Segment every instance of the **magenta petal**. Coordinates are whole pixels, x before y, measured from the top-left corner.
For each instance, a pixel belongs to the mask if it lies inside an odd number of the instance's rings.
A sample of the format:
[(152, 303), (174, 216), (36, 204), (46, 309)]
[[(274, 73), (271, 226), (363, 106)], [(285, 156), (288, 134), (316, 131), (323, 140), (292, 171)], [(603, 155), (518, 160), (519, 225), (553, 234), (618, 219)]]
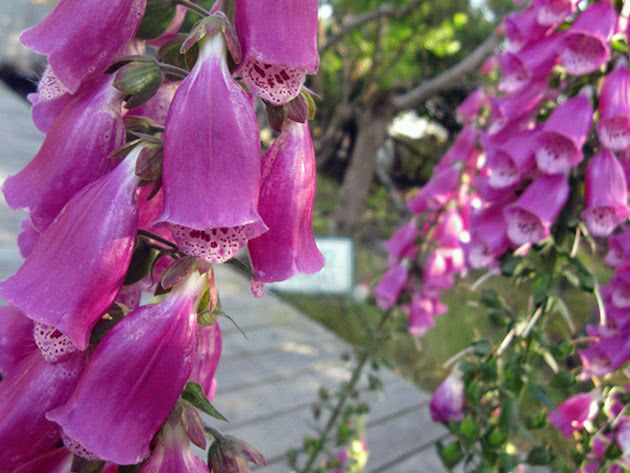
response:
[(599, 102), (599, 120), (597, 126), (597, 132), (602, 145), (614, 151), (622, 151), (630, 147), (630, 72), (625, 63), (621, 63), (610, 73), (606, 76), (601, 90)]
[(610, 58), (610, 48), (609, 43), (617, 25), (617, 14), (609, 0), (603, 0), (594, 4), (581, 13), (564, 37), (560, 46), (560, 58), (567, 72), (572, 75), (584, 75), (595, 71)]
[(488, 266), (494, 262), (496, 258), (505, 252), (509, 246), (509, 242), (506, 231), (506, 224), (503, 215), (503, 207), (500, 205), (494, 205), (484, 209), (473, 215), (471, 228), (472, 228), (471, 242), (468, 252), (468, 261), (471, 267), (476, 269)]
[(526, 121), (537, 109), (544, 99), (547, 88), (547, 84), (546, 80), (530, 82), (518, 92), (514, 93), (498, 98), (490, 97), (490, 105), (492, 117), (492, 122), (487, 132), (492, 136), (496, 136), (509, 129), (515, 124), (520, 129), (522, 121)]
[(124, 144), (125, 134), (124, 126), (121, 116), (122, 94), (112, 87), (110, 79), (101, 83), (99, 87), (84, 94), (64, 110), (51, 127), (45, 140), (37, 155), (24, 169), (17, 174), (8, 178), (2, 188), (9, 206), (13, 208), (29, 211), (31, 220), (35, 228), (43, 232), (70, 199), (74, 195), (86, 185), (101, 177), (113, 168), (117, 161), (107, 157), (110, 153)]
[(461, 104), (456, 108), (456, 115), (459, 122), (466, 122), (473, 121), (478, 115), (481, 109), (488, 103), (488, 99), (484, 89), (480, 87), (471, 92)]
[(574, 13), (577, 7), (578, 1), (576, 0), (535, 0), (534, 4), (537, 12), (537, 22), (541, 25), (550, 26), (554, 26), (564, 21)]
[(20, 224), (21, 230), (17, 238), (17, 241), (21, 256), (25, 259), (30, 255), (35, 245), (41, 234), (40, 232), (33, 227), (31, 220), (29, 218), (22, 220)]
[(438, 171), (416, 196), (407, 201), (407, 207), (412, 213), (417, 215), (423, 213), (427, 210), (437, 210), (453, 197), (456, 189), (460, 181), (460, 172), (456, 166), (450, 166)]
[(432, 418), (434, 422), (449, 422), (452, 420), (461, 420), (463, 417), (464, 393), (464, 384), (460, 376), (457, 372), (453, 372), (441, 383), (432, 396), (429, 407)]
[(58, 448), (39, 456), (18, 468), (12, 471), (12, 473), (71, 473), (71, 470), (73, 458), (72, 454), (65, 448)]
[(544, 239), (549, 235), (550, 227), (566, 202), (569, 192), (569, 186), (565, 175), (544, 175), (535, 180), (528, 186), (515, 203), (506, 207), (504, 211), (507, 227), (507, 233), (510, 240), (517, 245), (528, 243), (535, 243)]
[(195, 304), (206, 283), (205, 277), (195, 274), (171, 292), (161, 303), (142, 307), (133, 312), (114, 327), (96, 348), (75, 391), (64, 406), (49, 413), (47, 418), (59, 424), (67, 436), (101, 459), (121, 464), (135, 464), (148, 456), (150, 443), (176, 402), (191, 372), (195, 345)]
[(549, 27), (542, 25), (537, 22), (537, 9), (533, 6), (531, 6), (521, 12), (509, 14), (504, 21), (505, 31), (509, 41), (510, 50), (515, 51), (519, 50), (529, 43), (540, 39), (549, 29)]
[(612, 266), (618, 266), (622, 264), (627, 260), (630, 259), (630, 227), (627, 226), (623, 228), (622, 233), (610, 236), (608, 240), (609, 249), (605, 259), (606, 263)]
[(478, 135), (477, 128), (471, 125), (465, 125), (458, 134), (452, 145), (440, 160), (438, 164), (435, 167), (435, 172), (437, 173), (457, 162), (461, 162), (468, 163), (473, 155), (476, 153), (476, 146)]
[(581, 162), (583, 158), (582, 148), (592, 127), (593, 117), (593, 110), (588, 97), (581, 94), (570, 99), (555, 109), (545, 123), (537, 139), (536, 160), (539, 169), (545, 173), (550, 174), (563, 173)]
[(33, 322), (19, 311), (11, 307), (2, 306), (0, 309), (0, 374), (6, 376), (11, 373), (16, 366), (33, 351), (37, 349), (33, 337)]
[(205, 463), (198, 457), (194, 455), (189, 446), (190, 442), (181, 424), (178, 424), (174, 429), (166, 425), (163, 430), (156, 448), (150, 458), (140, 469), (140, 473), (209, 473), (209, 470)]
[(204, 44), (195, 67), (178, 88), (168, 114), (164, 139), (163, 183), (164, 210), (157, 223), (167, 224), (181, 250), (215, 264), (223, 262), (235, 255), (248, 241), (267, 230), (257, 210), (261, 176), (259, 130), (252, 102), (249, 95), (230, 77), (226, 61), (226, 48), (222, 35), (218, 33)]
[(0, 296), (32, 319), (54, 327), (71, 338), (73, 344), (82, 350), (87, 347), (91, 330), (114, 300), (123, 282), (131, 256), (134, 243), (137, 223), (135, 160), (140, 150), (137, 149), (107, 175), (87, 186), (74, 196), (55, 220), (40, 237), (31, 254), (15, 275), (0, 284)]
[(252, 92), (265, 100), (277, 105), (286, 103), (299, 94), (307, 73), (316, 74), (319, 62), (317, 46), (318, 9), (318, 0), (275, 0), (272, 8), (258, 0), (239, 0), (236, 4), (235, 26), (243, 49), (243, 61), (235, 73), (241, 77)]
[(315, 273), (323, 267), (324, 260), (316, 245), (312, 228), (312, 210), (315, 193), (316, 173), (314, 152), (308, 125), (294, 122), (288, 121), (281, 134), (263, 156), (263, 174), (259, 205), (259, 212), (269, 230), (260, 236), (248, 242), (249, 254), (255, 276), (262, 282), (270, 282), (286, 280), (297, 273)]
[(415, 220), (412, 220), (398, 229), (384, 245), (389, 253), (389, 259), (390, 265), (396, 263), (407, 254), (410, 248), (414, 245), (418, 233)]
[(376, 299), (376, 303), (381, 309), (386, 310), (392, 308), (395, 304), (407, 280), (408, 270), (405, 264), (400, 263), (391, 267), (374, 288), (374, 294)]
[(65, 361), (53, 364), (45, 361), (38, 351), (34, 351), (21, 362), (12, 373), (0, 382), (0, 445), (0, 472), (6, 473), (31, 460), (46, 451), (55, 447), (59, 440), (59, 427), (45, 418), (46, 413), (66, 402), (75, 387), (85, 363), (85, 355), (79, 352)]
[(497, 189), (503, 189), (508, 188), (517, 184), (535, 167), (534, 153), (531, 145), (535, 142), (537, 130), (525, 130), (511, 136), (504, 142), (495, 146), (484, 146), (488, 151), (488, 167), (491, 172), (488, 178), (488, 184)]
[(608, 150), (604, 149), (589, 160), (585, 177), (585, 197), (586, 209), (582, 212), (582, 216), (586, 221), (589, 231), (596, 236), (609, 236), (616, 227), (630, 216), (630, 208), (627, 204), (627, 185), (623, 168), (613, 153)]
[(197, 340), (198, 338), (197, 350), (193, 358), (193, 364), (190, 376), (190, 380), (201, 385), (207, 398), (208, 397), (211, 401), (214, 393), (214, 375), (218, 366), (222, 349), (222, 337), (220, 328), (217, 321), (213, 325), (205, 327), (198, 327), (197, 332)]
[(52, 13), (39, 24), (23, 32), (19, 40), (30, 48), (47, 56), (52, 69), (61, 82), (73, 93), (77, 91), (81, 82), (87, 76), (102, 72), (108, 67), (118, 51), (134, 36), (144, 14), (146, 0), (113, 0), (106, 2), (99, 0), (61, 0)]
[(583, 393), (572, 396), (563, 403), (559, 405), (557, 410), (553, 411), (549, 414), (549, 421), (557, 428), (561, 431), (566, 438), (570, 437), (574, 430), (581, 430), (584, 426), (585, 422), (591, 420), (596, 416), (599, 409), (598, 404), (598, 398), (592, 394), (588, 393)]

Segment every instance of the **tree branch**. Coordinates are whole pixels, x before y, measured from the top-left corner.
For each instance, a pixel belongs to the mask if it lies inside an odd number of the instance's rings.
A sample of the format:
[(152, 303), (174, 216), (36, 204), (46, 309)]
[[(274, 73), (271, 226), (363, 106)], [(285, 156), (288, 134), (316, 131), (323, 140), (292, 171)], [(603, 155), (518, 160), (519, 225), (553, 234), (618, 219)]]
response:
[(383, 4), (377, 8), (349, 17), (343, 24), (338, 32), (328, 37), (326, 41), (319, 49), (320, 54), (343, 39), (345, 35), (354, 29), (372, 21), (385, 17), (399, 18), (409, 13), (421, 5), (422, 0), (410, 0), (409, 4), (404, 8), (397, 8), (391, 4)]
[(452, 83), (464, 75), (478, 68), (488, 56), (492, 54), (499, 45), (501, 38), (496, 32), (491, 35), (472, 52), (461, 61), (432, 79), (424, 80), (414, 88), (404, 94), (394, 95), (391, 99), (391, 103), (396, 110), (399, 110), (411, 108), (421, 103), (440, 92), (450, 87)]

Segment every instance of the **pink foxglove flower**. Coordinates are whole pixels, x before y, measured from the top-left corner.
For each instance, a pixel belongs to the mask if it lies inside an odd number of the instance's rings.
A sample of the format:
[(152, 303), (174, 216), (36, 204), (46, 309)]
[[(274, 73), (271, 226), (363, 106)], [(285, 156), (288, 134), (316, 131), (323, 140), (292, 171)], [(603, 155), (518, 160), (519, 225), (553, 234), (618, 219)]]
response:
[(110, 65), (112, 60), (127, 42), (133, 38), (144, 15), (146, 0), (113, 0), (105, 3), (100, 0), (62, 0), (51, 14), (40, 23), (22, 33), (19, 40), (31, 49), (48, 56), (48, 60), (55, 75), (71, 93), (75, 93), (86, 77), (102, 72)]
[(606, 263), (611, 266), (618, 266), (630, 260), (630, 226), (625, 226), (622, 233), (616, 234), (609, 237), (608, 242), (608, 252), (605, 259)]
[(510, 244), (506, 231), (506, 225), (503, 213), (503, 207), (500, 205), (493, 205), (474, 214), (472, 218), (472, 222), (471, 243), (468, 248), (468, 262), (471, 267), (477, 269), (489, 266), (501, 255), (509, 248)]
[(107, 173), (116, 165), (117, 161), (108, 157), (110, 153), (124, 145), (125, 131), (121, 115), (123, 95), (111, 86), (112, 79), (108, 79), (95, 88), (84, 94), (63, 111), (51, 127), (41, 148), (32, 161), (19, 173), (7, 179), (2, 189), (10, 207), (28, 211), (34, 227), (43, 232), (70, 199), (84, 187)]
[(536, 9), (537, 16), (536, 17), (538, 24), (546, 26), (555, 26), (561, 23), (570, 17), (576, 10), (578, 1), (576, 0), (535, 0), (534, 5)]
[(72, 469), (73, 457), (72, 453), (63, 447), (48, 451), (14, 470), (12, 473), (71, 473)]
[(384, 310), (391, 309), (395, 304), (407, 280), (408, 272), (406, 264), (404, 263), (399, 263), (391, 267), (374, 288), (374, 293), (377, 306)]
[(453, 144), (444, 155), (436, 166), (434, 172), (437, 173), (453, 165), (454, 163), (461, 162), (468, 164), (474, 158), (476, 151), (476, 147), (478, 132), (474, 126), (470, 125), (464, 126), (455, 139)]
[(548, 174), (565, 173), (570, 167), (577, 165), (583, 158), (582, 149), (592, 125), (593, 113), (589, 98), (583, 94), (579, 94), (557, 107), (546, 121), (537, 139), (536, 152), (536, 161), (539, 169)]
[(287, 120), (281, 133), (262, 158), (263, 173), (259, 204), (259, 212), (269, 230), (258, 237), (247, 242), (254, 275), (262, 282), (269, 282), (286, 280), (297, 273), (313, 274), (324, 266), (324, 260), (316, 245), (312, 228), (312, 211), (315, 192), (316, 176), (314, 152), (308, 125)]
[(438, 298), (425, 296), (421, 291), (413, 295), (409, 310), (409, 332), (415, 337), (422, 337), (428, 329), (434, 326), (434, 318), (446, 312), (447, 308), (440, 302)]
[(518, 246), (528, 243), (536, 243), (549, 236), (551, 226), (566, 202), (569, 192), (569, 187), (566, 176), (561, 175), (545, 176), (538, 178), (529, 185), (514, 204), (507, 206), (504, 211), (507, 227), (507, 234), (510, 240)]
[(533, 5), (521, 12), (509, 14), (505, 19), (504, 23), (506, 35), (509, 41), (509, 47), (511, 51), (518, 51), (531, 42), (539, 40), (549, 29), (549, 27), (542, 25), (537, 22), (537, 10)]
[(261, 175), (259, 134), (257, 121), (251, 98), (231, 77), (227, 66), (226, 47), (223, 36), (219, 33), (205, 41), (200, 50), (200, 56), (194, 68), (178, 88), (169, 111), (164, 138), (163, 178), (164, 210), (157, 223), (167, 224), (181, 250), (190, 255), (202, 258), (211, 263), (219, 263), (230, 259), (250, 240), (267, 230), (257, 210)]
[(487, 151), (487, 166), (490, 172), (488, 179), (488, 184), (497, 189), (504, 189), (509, 188), (517, 184), (532, 171), (535, 166), (534, 152), (531, 145), (536, 142), (537, 130), (524, 130), (513, 135), (504, 142), (495, 146), (484, 146)]
[(202, 459), (195, 455), (190, 448), (190, 441), (180, 422), (173, 428), (167, 422), (161, 431), (156, 447), (148, 461), (142, 467), (139, 473), (209, 473), (208, 468)]
[(113, 302), (123, 282), (132, 253), (137, 226), (136, 193), (138, 179), (135, 175), (135, 162), (141, 148), (136, 148), (126, 159), (107, 175), (87, 186), (74, 196), (55, 220), (40, 237), (31, 254), (15, 275), (0, 284), (0, 296), (31, 319), (54, 327), (71, 338), (73, 344), (80, 349), (86, 349), (92, 328)]
[(459, 373), (454, 371), (443, 381), (434, 393), (431, 399), (429, 407), (432, 418), (434, 422), (442, 422), (447, 423), (453, 420), (461, 420), (463, 417), (464, 393), (464, 384)]
[(492, 123), (488, 129), (489, 135), (494, 136), (501, 135), (506, 132), (512, 133), (511, 126), (516, 126), (517, 129), (523, 129), (522, 123), (530, 119), (544, 99), (548, 83), (544, 80), (532, 82), (518, 92), (498, 98), (494, 97), (489, 98), (492, 118)]
[(408, 256), (408, 254), (414, 246), (418, 232), (416, 223), (413, 219), (399, 228), (384, 245), (388, 252), (389, 256), (389, 264), (392, 265), (396, 263), (401, 259)]
[(622, 151), (630, 147), (630, 73), (625, 62), (621, 62), (614, 70), (605, 77), (600, 96), (599, 103), (599, 120), (597, 126), (597, 132), (600, 140), (603, 146), (614, 151)]
[(456, 115), (459, 122), (469, 122), (475, 120), (483, 107), (488, 104), (488, 98), (483, 88), (480, 87), (471, 92), (461, 104), (456, 108)]
[(27, 357), (32, 351), (36, 350), (36, 346), (33, 337), (33, 322), (19, 311), (9, 306), (2, 306), (0, 309), (0, 375), (6, 376), (12, 372), (22, 359)]
[(590, 232), (596, 236), (609, 236), (616, 227), (630, 216), (630, 209), (628, 205), (627, 185), (623, 169), (619, 162), (611, 151), (603, 149), (590, 160), (587, 167), (585, 179), (585, 201), (586, 207), (581, 216), (585, 221)]
[(121, 464), (136, 464), (148, 456), (150, 443), (178, 399), (191, 372), (196, 341), (196, 304), (207, 283), (205, 277), (194, 273), (184, 282), (174, 288), (161, 303), (141, 307), (127, 316), (110, 331), (96, 348), (74, 392), (65, 405), (49, 413), (47, 418), (61, 425), (66, 436), (99, 458)]
[(617, 26), (617, 15), (609, 0), (602, 0), (592, 5), (580, 14), (572, 26), (565, 35), (559, 48), (561, 61), (568, 73), (572, 75), (581, 75), (590, 73), (596, 70), (610, 58), (610, 40)]
[(197, 328), (197, 338), (198, 342), (196, 352), (193, 358), (192, 369), (189, 380), (201, 385), (207, 398), (212, 401), (216, 387), (216, 381), (214, 377), (221, 356), (222, 348), (222, 335), (218, 322), (210, 326)]
[(239, 0), (236, 4), (235, 26), (243, 49), (243, 59), (235, 74), (242, 77), (246, 85), (254, 94), (271, 103), (277, 105), (286, 103), (298, 95), (302, 87), (307, 73), (313, 74), (317, 72), (319, 61), (317, 46), (317, 16), (318, 4), (317, 0), (275, 0), (273, 8), (258, 0)]
[(597, 395), (590, 393), (582, 393), (571, 397), (558, 406), (558, 410), (552, 411), (549, 415), (549, 421), (568, 438), (572, 435), (573, 431), (580, 430), (583, 428), (585, 423), (593, 419), (596, 415), (599, 409), (598, 405), (599, 399)]
[(0, 441), (2, 445), (0, 452), (0, 469), (2, 473), (11, 472), (19, 466), (54, 448), (59, 440), (59, 430), (57, 425), (46, 419), (46, 413), (62, 404), (68, 399), (76, 385), (85, 363), (85, 353), (76, 352), (68, 358), (57, 363), (48, 363), (36, 349), (18, 365), (12, 373), (0, 382)]
[(449, 200), (453, 197), (456, 189), (460, 181), (460, 172), (456, 166), (450, 166), (437, 172), (426, 185), (422, 188), (418, 194), (407, 202), (408, 209), (414, 214), (421, 214), (428, 210), (438, 210)]

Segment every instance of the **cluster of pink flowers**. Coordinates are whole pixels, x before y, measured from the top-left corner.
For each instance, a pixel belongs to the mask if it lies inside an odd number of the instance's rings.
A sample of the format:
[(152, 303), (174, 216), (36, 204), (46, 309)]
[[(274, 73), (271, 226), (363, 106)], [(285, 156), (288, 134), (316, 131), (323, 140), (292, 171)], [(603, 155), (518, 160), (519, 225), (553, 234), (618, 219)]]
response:
[[(414, 217), (394, 234), (386, 244), (390, 257), (390, 269), (374, 289), (378, 306), (386, 309), (400, 303), (409, 314), (409, 331), (420, 337), (434, 324), (434, 318), (447, 310), (440, 302), (440, 293), (453, 286), (457, 275), (465, 275), (469, 269), (487, 268), (496, 272), (499, 258), (508, 251), (523, 254), (533, 245), (547, 239), (570, 194), (580, 192), (579, 179), (570, 180), (584, 172), (584, 194), (582, 218), (591, 236), (609, 237), (610, 251), (605, 261), (617, 268), (609, 286), (602, 291), (608, 315), (605, 326), (588, 327), (594, 343), (581, 352), (585, 377), (611, 373), (630, 359), (630, 350), (627, 340), (630, 333), (630, 230), (622, 228), (629, 215), (627, 181), (630, 175), (630, 72), (624, 55), (613, 55), (610, 44), (614, 34), (627, 35), (628, 18), (618, 13), (610, 0), (601, 0), (579, 9), (575, 0), (534, 0), (519, 12), (507, 16), (502, 27), (507, 37), (507, 47), (484, 65), (485, 73), (500, 66), (501, 80), (496, 88), (480, 88), (471, 93), (456, 112), (464, 127), (436, 167), (432, 178), (407, 204)], [(458, 405), (435, 410), (437, 420), (456, 419), (462, 415), (460, 398), (448, 394)], [(588, 83), (594, 83), (596, 77), (604, 78), (598, 94), (590, 85), (571, 93), (571, 76), (589, 76)], [(594, 149), (585, 147), (588, 138), (596, 134)], [(440, 415), (438, 411), (456, 414)]]
[[(143, 464), (139, 471), (208, 472), (208, 466), (191, 452), (190, 441), (205, 449), (206, 443), (200, 418), (193, 405), (179, 398), (189, 382), (196, 383), (210, 401), (214, 394), (214, 375), (221, 352), (221, 332), (217, 322), (201, 323), (198, 313), (212, 316), (218, 300), (211, 264), (226, 262), (247, 246), (257, 284), (287, 279), (297, 272), (315, 273), (324, 265), (312, 233), (311, 216), (315, 187), (315, 160), (306, 113), (285, 113), (279, 136), (261, 158), (259, 127), (254, 109), (255, 95), (273, 106), (301, 110), (309, 106), (302, 90), (306, 74), (317, 72), (317, 0), (278, 0), (272, 9), (257, 0), (237, 0), (233, 27), (218, 2), (187, 36), (179, 33), (187, 9), (175, 3), (140, 0), (62, 0), (47, 19), (22, 34), (21, 42), (48, 57), (48, 66), (32, 99), (34, 124), (47, 135), (37, 155), (22, 171), (6, 180), (3, 190), (9, 206), (29, 212), (17, 241), (25, 261), (15, 275), (0, 283), (0, 295), (10, 306), (0, 308), (0, 473), (68, 472), (76, 459), (105, 462), (105, 472), (117, 472), (117, 465)], [(248, 462), (261, 463), (265, 460), (243, 442), (217, 434), (209, 456), (212, 471), (249, 471)], [(153, 50), (181, 45), (183, 52), (195, 45), (197, 56), (189, 71), (156, 61)], [(143, 23), (157, 15), (144, 13), (156, 8), (167, 8), (171, 21), (156, 36), (147, 39)], [(150, 93), (129, 91), (129, 77), (144, 85), (152, 81), (141, 74), (152, 67), (157, 71), (157, 85)], [(167, 296), (147, 304), (141, 294), (156, 291)], [(228, 51), (235, 67), (230, 71)]]

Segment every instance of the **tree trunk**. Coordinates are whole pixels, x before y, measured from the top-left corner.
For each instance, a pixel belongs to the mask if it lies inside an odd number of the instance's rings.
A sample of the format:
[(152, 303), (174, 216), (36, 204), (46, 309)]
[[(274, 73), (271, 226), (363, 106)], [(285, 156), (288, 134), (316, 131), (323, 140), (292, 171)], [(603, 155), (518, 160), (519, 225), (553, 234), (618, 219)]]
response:
[(394, 112), (382, 103), (380, 107), (374, 105), (367, 107), (359, 120), (357, 135), (349, 166), (345, 174), (334, 218), (335, 229), (341, 233), (348, 234), (353, 232), (357, 228), (364, 210), (364, 202), (368, 194), (375, 172), (378, 151), (384, 140)]

